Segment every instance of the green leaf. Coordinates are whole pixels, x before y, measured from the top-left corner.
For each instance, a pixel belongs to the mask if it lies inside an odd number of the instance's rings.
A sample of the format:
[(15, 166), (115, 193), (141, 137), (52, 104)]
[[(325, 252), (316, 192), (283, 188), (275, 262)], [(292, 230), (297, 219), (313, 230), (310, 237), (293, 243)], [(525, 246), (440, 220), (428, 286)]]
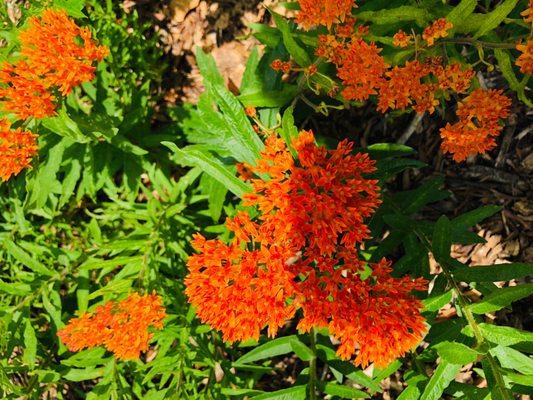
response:
[(533, 284), (525, 284), (516, 286), (497, 289), (484, 298), (479, 302), (471, 305), (469, 307), (472, 312), (476, 314), (483, 314), (495, 311), (509, 305), (513, 302), (533, 294)]
[(63, 374), (63, 378), (69, 381), (78, 382), (97, 379), (103, 376), (105, 372), (106, 368), (89, 368), (79, 369), (71, 368), (64, 376)]
[(436, 400), (441, 399), (445, 388), (450, 384), (459, 371), (461, 367), (461, 365), (450, 363), (446, 361), (441, 361), (434, 373), (431, 377), (422, 394), (419, 400)]
[(81, 143), (87, 143), (91, 141), (91, 138), (84, 134), (80, 129), (75, 121), (70, 118), (65, 108), (64, 107), (59, 110), (57, 117), (46, 118), (42, 119), (42, 125), (49, 130), (54, 133), (61, 136), (70, 138), (76, 142)]
[[(480, 323), (478, 326), (483, 337), (489, 341), (504, 346), (510, 346), (522, 343), (529, 343), (533, 342), (533, 333), (506, 326), (500, 326), (484, 323)], [(463, 333), (469, 336), (473, 336), (472, 328), (468, 326), (463, 329)]]
[(519, 99), (523, 102), (529, 107), (533, 107), (533, 102), (526, 96), (525, 90), (527, 86), (528, 80), (524, 79), (521, 83), (516, 76), (513, 68), (512, 57), (510, 51), (505, 49), (494, 49), (494, 54), (498, 63), (498, 65), (503, 75), (509, 84), (510, 88), (516, 92)]
[(29, 365), (32, 370), (35, 366), (37, 349), (37, 340), (36, 336), (35, 331), (29, 319), (27, 318), (23, 335), (24, 345), (23, 362), (28, 365)]
[(500, 345), (496, 347), (491, 349), (490, 348), (490, 353), (498, 359), (503, 368), (513, 369), (523, 374), (528, 375), (533, 375), (533, 358), (527, 356), (516, 350), (512, 348), (506, 347)]
[(285, 18), (278, 14), (272, 11), (270, 11), (277, 28), (279, 29), (282, 35), (283, 42), (286, 48), (289, 53), (299, 66), (304, 67), (308, 67), (312, 62), (309, 56), (304, 48), (300, 46), (296, 40), (289, 24)]
[(462, 0), (457, 6), (453, 7), (452, 11), (446, 15), (445, 19), (453, 24), (452, 31), (457, 27), (468, 23), (468, 19), (475, 9), (477, 5), (477, 0)]
[(445, 341), (437, 344), (434, 347), (437, 351), (440, 357), (445, 361), (451, 364), (455, 364), (464, 365), (470, 363), (475, 362), (480, 354), (475, 350), (461, 343)]
[(211, 85), (220, 86), (224, 87), (225, 83), (224, 79), (220, 73), (216, 64), (215, 60), (212, 56), (207, 54), (203, 52), (201, 48), (197, 48), (196, 55), (197, 63), (205, 82), (207, 82)]
[(325, 394), (336, 396), (347, 399), (367, 398), (371, 397), (368, 394), (360, 390), (343, 385), (336, 384), (336, 383), (329, 382), (324, 385), (323, 390)]
[(298, 136), (298, 129), (295, 125), (293, 113), (295, 109), (291, 106), (285, 110), (282, 119), (282, 124), (281, 128), (278, 132), (285, 142), (293, 157), (297, 158), (297, 153), (294, 149), (292, 145), (292, 141)]
[(36, 273), (47, 276), (51, 276), (55, 275), (54, 271), (50, 270), (37, 260), (33, 258), (11, 240), (6, 240), (4, 244), (7, 251), (10, 255), (22, 264), (30, 269)]
[(458, 228), (467, 228), (472, 227), (480, 222), (502, 210), (501, 206), (492, 206), (485, 206), (460, 215), (452, 220), (452, 224), (454, 232)]
[(508, 280), (521, 278), (533, 274), (533, 264), (529, 263), (511, 263), (509, 264), (502, 264), (486, 266), (477, 266), (455, 270), (453, 273), (455, 279), (465, 282), (493, 282), (508, 281)]
[(32, 289), (30, 285), (23, 283), (16, 282), (12, 283), (7, 283), (3, 281), (0, 278), (0, 292), (2, 292), (10, 294), (16, 296), (21, 296), (26, 295), (32, 292)]
[(66, 10), (69, 15), (75, 18), (84, 18), (86, 17), (82, 10), (83, 10), (85, 1), (83, 0), (54, 0), (52, 5), (56, 8), (61, 8)]
[(377, 160), (392, 157), (397, 157), (411, 155), (415, 153), (414, 149), (408, 146), (400, 144), (392, 143), (378, 143), (370, 145), (366, 149), (372, 159)]
[(238, 178), (221, 162), (215, 157), (207, 153), (200, 148), (193, 146), (189, 146), (183, 149), (179, 149), (175, 143), (169, 142), (161, 142), (178, 156), (179, 162), (185, 165), (200, 167), (204, 172), (211, 176), (226, 187), (226, 188), (237, 196), (242, 198), (243, 195), (251, 190), (250, 186)]
[(112, 259), (106, 260), (89, 259), (80, 266), (80, 270), (87, 270), (102, 269), (106, 268), (115, 267), (121, 265), (123, 266), (128, 264), (142, 261), (143, 257), (141, 254), (140, 256), (120, 257), (116, 257)]
[(425, 27), (434, 17), (426, 10), (422, 8), (414, 6), (401, 6), (393, 9), (384, 9), (377, 11), (367, 11), (356, 13), (356, 16), (358, 20), (366, 22), (372, 22), (379, 25), (390, 25), (397, 24), (404, 21), (415, 21), (419, 27)]
[(250, 396), (264, 393), (263, 391), (251, 389), (241, 388), (222, 388), (220, 393), (226, 396)]
[(451, 230), (452, 230), (450, 221), (446, 216), (441, 216), (436, 223), (434, 229), (432, 245), (433, 253), (437, 262), (441, 263), (447, 263), (451, 258), (450, 254), (451, 248)]
[(314, 355), (313, 351), (296, 336), (290, 341), (292, 348), (293, 352), (302, 360), (304, 361), (308, 361), (314, 357)]
[(510, 13), (514, 8), (518, 2), (518, 0), (505, 0), (497, 5), (494, 10), (485, 15), (483, 21), (474, 36), (474, 40), (497, 28)]
[(296, 95), (298, 88), (294, 85), (284, 84), (282, 90), (273, 91), (265, 90), (262, 88), (257, 88), (243, 93), (238, 96), (238, 98), (245, 106), (256, 107), (282, 107), (291, 101)]
[(244, 364), (260, 360), (266, 359), (285, 354), (293, 352), (293, 341), (299, 339), (294, 335), (283, 337), (279, 338), (269, 341), (264, 344), (260, 346), (255, 348), (235, 361), (236, 364)]
[(453, 289), (441, 294), (433, 296), (423, 300), (422, 302), (424, 306), (424, 312), (434, 312), (440, 310), (443, 306), (447, 304), (451, 301), (453, 293)]
[(252, 397), (252, 399), (259, 400), (306, 400), (306, 388), (305, 384), (300, 386), (297, 386), (273, 392), (261, 394), (257, 396)]

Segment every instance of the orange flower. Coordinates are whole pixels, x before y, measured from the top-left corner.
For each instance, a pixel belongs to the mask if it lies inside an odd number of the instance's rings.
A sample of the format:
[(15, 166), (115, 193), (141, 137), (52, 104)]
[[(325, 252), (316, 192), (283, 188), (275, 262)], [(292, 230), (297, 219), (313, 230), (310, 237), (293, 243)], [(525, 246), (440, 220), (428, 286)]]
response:
[(433, 24), (425, 28), (421, 37), (428, 43), (429, 47), (433, 45), (435, 40), (439, 38), (443, 38), (448, 36), (448, 32), (453, 26), (453, 24), (444, 18), (440, 18), (432, 23)]
[(511, 101), (507, 96), (503, 95), (501, 90), (490, 90), (476, 89), (465, 99), (458, 105), (457, 115), (460, 121), (452, 125), (448, 123), (445, 127), (440, 129), (440, 134), (443, 140), (441, 147), (444, 152), (452, 153), (453, 159), (457, 162), (463, 161), (468, 157), (477, 154), (482, 154), (490, 150), (496, 146), (495, 138), (500, 134), (502, 127), (499, 123), (499, 120), (508, 117)]
[(394, 278), (390, 276), (390, 262), (383, 260), (379, 263), (371, 265), (373, 271), (371, 276), (365, 280), (361, 280), (357, 275), (343, 281), (344, 287), (331, 302), (335, 310), (328, 325), (329, 332), (341, 342), (337, 352), (340, 358), (348, 360), (355, 356), (354, 363), (365, 368), (370, 362), (374, 362), (376, 367), (383, 368), (395, 359), (402, 356), (417, 345), (421, 341), (427, 330), (424, 320), (420, 313), (423, 307), (422, 303), (410, 293), (414, 290), (427, 290), (427, 282), (422, 278), (412, 281), (408, 278)]
[[(293, 283), (294, 277), (285, 267), (286, 254), (274, 247), (251, 251), (243, 250), (239, 244), (241, 239), (246, 239), (251, 233), (244, 231), (236, 232), (237, 240), (229, 246), (218, 240), (206, 240), (200, 235), (195, 236), (193, 245), (200, 253), (190, 257), (188, 263), (189, 273), (185, 280), (187, 295), (197, 314), (202, 321), (221, 331), (225, 340), (229, 342), (259, 338), (260, 331), (264, 326), (269, 325), (269, 335), (274, 336), (280, 326), (294, 315), (294, 308), (285, 301), (293, 295)], [(240, 228), (236, 220), (228, 222), (229, 228), (233, 224)], [(244, 215), (235, 218), (245, 219)]]
[(521, 43), (517, 44), (516, 49), (522, 53), (516, 61), (516, 65), (520, 67), (521, 72), (528, 75), (533, 75), (533, 40), (529, 40), (525, 45)]
[(411, 105), (418, 114), (427, 111), (432, 114), (438, 102), (435, 98), (436, 84), (423, 82), (422, 79), (428, 76), (432, 72), (432, 67), (428, 64), (423, 64), (416, 60), (411, 62), (407, 61), (404, 67), (400, 67), (396, 66), (385, 74), (387, 78), (382, 84), (379, 90), (378, 107), (378, 111), (385, 112), (389, 109), (404, 109)]
[(533, 0), (529, 0), (528, 6), (529, 7), (520, 14), (523, 16), (525, 22), (529, 22), (529, 23), (533, 24)]
[(65, 10), (45, 10), (41, 17), (32, 17), (29, 21), (29, 28), (21, 32), (19, 36), (21, 43), (21, 53), (26, 59), (34, 74), (41, 77), (45, 85), (57, 87), (63, 95), (68, 95), (72, 88), (84, 82), (91, 81), (94, 77), (95, 68), (92, 62), (101, 60), (108, 54), (108, 48), (97, 45), (92, 39), (90, 29), (78, 27), (73, 20), (69, 18)]
[(55, 99), (53, 95), (49, 93), (48, 88), (35, 74), (34, 70), (25, 61), (21, 61), (16, 64), (4, 64), (0, 72), (0, 80), (5, 86), (0, 88), (0, 97), (3, 101), (3, 109), (7, 112), (12, 112), (20, 119), (26, 119), (29, 117), (42, 118), (55, 115)]
[(440, 66), (435, 67), (432, 72), (437, 78), (439, 88), (443, 90), (451, 90), (457, 93), (466, 93), (470, 87), (471, 81), (475, 74), (474, 70), (470, 67), (463, 70), (460, 64), (455, 62), (444, 67)]
[(353, 7), (355, 7), (355, 0), (297, 0), (300, 6), (300, 10), (296, 16), (296, 20), (299, 25), (306, 29), (310, 28), (317, 25), (324, 25), (329, 28), (332, 24), (343, 21), (346, 16), (349, 15)]
[(23, 131), (20, 129), (12, 130), (10, 122), (5, 118), (0, 121), (0, 179), (7, 181), (11, 176), (16, 175), (26, 168), (30, 167), (32, 158), (38, 154), (37, 135), (27, 131)]
[(400, 48), (408, 47), (413, 39), (412, 35), (407, 34), (401, 30), (399, 30), (393, 37), (393, 45), (397, 47), (402, 47)]
[(117, 303), (113, 301), (108, 302), (101, 306), (97, 307), (94, 313), (87, 313), (77, 318), (71, 319), (68, 325), (58, 331), (58, 335), (70, 351), (77, 351), (87, 348), (104, 345), (107, 349), (115, 354), (118, 359), (131, 360), (139, 358), (141, 352), (147, 351), (153, 334), (148, 331), (149, 327), (160, 329), (164, 328), (162, 322), (166, 315), (160, 296), (153, 294), (147, 294), (142, 296), (137, 293), (133, 293), (125, 299)]
[(347, 42), (340, 42), (332, 35), (321, 35), (319, 38), (319, 45), (316, 52), (318, 56), (326, 58), (337, 66), (337, 75), (342, 81), (345, 87), (342, 93), (343, 97), (348, 100), (355, 100), (360, 101), (368, 99), (370, 95), (377, 94), (376, 90), (380, 85), (383, 79), (382, 77), (388, 67), (383, 58), (380, 54), (381, 50), (373, 43), (369, 44), (359, 37), (354, 36)]

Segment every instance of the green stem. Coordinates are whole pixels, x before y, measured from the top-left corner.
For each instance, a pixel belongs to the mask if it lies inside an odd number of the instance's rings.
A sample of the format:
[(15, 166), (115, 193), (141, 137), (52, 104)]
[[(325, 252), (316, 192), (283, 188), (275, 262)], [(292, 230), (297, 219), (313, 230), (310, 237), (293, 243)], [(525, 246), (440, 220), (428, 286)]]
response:
[(310, 346), (313, 353), (312, 357), (309, 361), (309, 400), (316, 400), (317, 398), (316, 394), (317, 380), (317, 367), (316, 344), (316, 332), (314, 328), (311, 328), (310, 335)]

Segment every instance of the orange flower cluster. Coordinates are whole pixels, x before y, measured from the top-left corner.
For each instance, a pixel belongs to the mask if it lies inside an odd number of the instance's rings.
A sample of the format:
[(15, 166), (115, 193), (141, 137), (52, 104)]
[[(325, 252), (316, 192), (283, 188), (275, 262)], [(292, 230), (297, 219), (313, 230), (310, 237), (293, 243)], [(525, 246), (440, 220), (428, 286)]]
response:
[(428, 43), (429, 47), (433, 45), (435, 40), (439, 38), (443, 38), (448, 36), (448, 32), (453, 26), (453, 24), (444, 18), (440, 18), (432, 23), (431, 25), (425, 28), (421, 37)]
[(402, 31), (404, 30), (399, 30), (393, 37), (393, 44), (394, 46), (403, 48), (409, 46), (413, 39), (412, 35), (409, 35)]
[(527, 22), (533, 24), (533, 0), (529, 0), (528, 7), (528, 8), (521, 13), (525, 22)]
[(525, 45), (521, 43), (517, 44), (516, 49), (522, 53), (516, 61), (516, 65), (520, 67), (521, 72), (528, 75), (533, 75), (533, 40), (529, 40)]
[(96, 45), (91, 36), (91, 32), (86, 28), (80, 28), (70, 19), (65, 11), (59, 10), (45, 10), (41, 17), (32, 17), (29, 21), (29, 28), (20, 33), (21, 51), (22, 59), (14, 64), (4, 64), (0, 76), (0, 80), (5, 86), (0, 91), (0, 96), (4, 101), (4, 110), (15, 113), (20, 119), (25, 119), (31, 116), (42, 118), (54, 114), (55, 107), (54, 103), (55, 99), (51, 92), (55, 88), (63, 95), (68, 95), (75, 86), (93, 79), (95, 69), (92, 62), (102, 60), (106, 55), (108, 51), (106, 47)]
[[(516, 65), (520, 68), (521, 72), (528, 75), (533, 75), (533, 40), (530, 39), (524, 44), (520, 42), (517, 44), (516, 49), (522, 53), (516, 61)], [(532, 30), (533, 28), (533, 0), (529, 0), (528, 8), (521, 13), (523, 17), (525, 22), (532, 24)]]
[(383, 80), (383, 76), (388, 67), (383, 58), (380, 54), (381, 50), (373, 43), (368, 43), (356, 35), (352, 36), (349, 41), (338, 41), (334, 35), (323, 35), (319, 37), (319, 45), (316, 52), (318, 56), (324, 57), (336, 65), (338, 77), (343, 81), (344, 89), (342, 92), (344, 99), (361, 101), (366, 100), (372, 95), (377, 94), (377, 90), (382, 84)]
[[(461, 93), (467, 92), (474, 74), (471, 68), (463, 69), (459, 63), (452, 63), (443, 67), (441, 58), (428, 58), (424, 63), (417, 60), (402, 65), (390, 68), (380, 54), (381, 50), (375, 44), (364, 41), (359, 33), (353, 33), (349, 38), (341, 37), (337, 34), (320, 35), (316, 55), (325, 58), (337, 66), (337, 76), (341, 79), (344, 86), (342, 93), (344, 99), (362, 101), (366, 100), (372, 95), (378, 95), (378, 111), (385, 112), (390, 109), (404, 109), (411, 106), (418, 113), (428, 112), (432, 113), (439, 102), (437, 97), (447, 97), (450, 91)], [(411, 37), (400, 31), (395, 36), (398, 43), (408, 43)]]
[(299, 25), (306, 29), (310, 28), (317, 25), (324, 25), (328, 27), (335, 23), (342, 21), (351, 12), (352, 8), (356, 6), (355, 0), (297, 0), (300, 6), (300, 10), (296, 16), (296, 20)]
[[(261, 329), (268, 325), (268, 334), (273, 337), (279, 328), (300, 309), (303, 313), (297, 328), (304, 333), (314, 327), (325, 327), (342, 342), (337, 353), (344, 359), (354, 358), (355, 364), (365, 366), (372, 361), (381, 368), (419, 343), (426, 329), (420, 313), (421, 303), (411, 295), (411, 290), (425, 290), (425, 281), (392, 278), (387, 260), (372, 265), (359, 259), (357, 245), (369, 237), (369, 230), (364, 221), (380, 205), (378, 182), (364, 177), (375, 170), (374, 162), (365, 154), (352, 154), (352, 144), (343, 140), (334, 151), (315, 145), (313, 133), (304, 131), (291, 143), (299, 156), (295, 161), (282, 139), (274, 136), (267, 137), (266, 146), (255, 166), (246, 166), (255, 176), (251, 181), (254, 191), (244, 197), (244, 205), (255, 207), (261, 212), (256, 221), (245, 211), (226, 221), (227, 228), (235, 235), (230, 244), (196, 235), (192, 245), (200, 252), (190, 257), (188, 263), (189, 273), (186, 279), (186, 293), (201, 320), (222, 331), (225, 340), (233, 341), (259, 337)], [(362, 279), (362, 272), (368, 267), (373, 270), (369, 278)]]
[(37, 136), (30, 132), (19, 129), (14, 130), (10, 129), (12, 124), (5, 118), (0, 121), (0, 179), (7, 181), (10, 177), (19, 173), (25, 168), (30, 167), (32, 158), (38, 153)]
[(470, 156), (487, 152), (496, 146), (495, 139), (500, 133), (502, 129), (499, 120), (508, 117), (511, 101), (507, 96), (503, 95), (501, 90), (490, 90), (476, 89), (465, 99), (458, 106), (457, 115), (460, 121), (452, 125), (448, 123), (445, 127), (440, 129), (440, 134), (443, 140), (441, 147), (444, 152), (452, 153), (454, 161), (461, 162)]
[(78, 318), (71, 319), (68, 325), (59, 331), (58, 335), (71, 352), (103, 345), (119, 359), (130, 360), (139, 358), (141, 352), (147, 351), (153, 334), (148, 331), (149, 327), (163, 329), (163, 320), (166, 315), (160, 296), (153, 294), (147, 294), (142, 296), (137, 293), (133, 293), (125, 299), (119, 302), (110, 301), (101, 306), (97, 307), (94, 313), (87, 313)]

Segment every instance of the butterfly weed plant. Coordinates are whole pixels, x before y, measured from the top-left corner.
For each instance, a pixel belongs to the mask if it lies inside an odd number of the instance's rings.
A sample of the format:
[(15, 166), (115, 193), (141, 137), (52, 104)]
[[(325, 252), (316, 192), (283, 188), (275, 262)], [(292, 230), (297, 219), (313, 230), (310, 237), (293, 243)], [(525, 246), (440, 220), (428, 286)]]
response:
[[(402, 379), (396, 399), (512, 399), (533, 392), (532, 332), (494, 323), (493, 314), (533, 294), (533, 285), (526, 283), (533, 266), (525, 263), (467, 266), (451, 256), (452, 244), (468, 245), (484, 242), (472, 228), (501, 210), (499, 204), (487, 205), (457, 216), (427, 217), (428, 206), (450, 197), (443, 178), (428, 177), (412, 189), (400, 192), (394, 182), (406, 170), (426, 171), (415, 149), (401, 144), (376, 142), (360, 147), (356, 137), (337, 141), (324, 131), (304, 129), (305, 121), (320, 113), (327, 119), (333, 111), (366, 107), (379, 117), (392, 119), (408, 113), (440, 119), (441, 152), (458, 164), (493, 150), (515, 104), (530, 106), (528, 80), (532, 70), (532, 4), (518, 1), (485, 2), (310, 0), (283, 3), (287, 17), (268, 10), (273, 23), (250, 25), (260, 46), (251, 51), (240, 89), (229, 91), (211, 56), (198, 49), (196, 57), (205, 88), (197, 103), (166, 107), (164, 122), (153, 117), (160, 104), (163, 76), (170, 73), (149, 23), (109, 2), (53, 0), (21, 6), (18, 19), (4, 5), (0, 77), (0, 391), (2, 398), (115, 399), (297, 399), (386, 398), (380, 383), (393, 374)], [(482, 73), (500, 74), (499, 87), (488, 87)], [(474, 371), (477, 381), (457, 379), (465, 366)], [(441, 309), (451, 306), (457, 314), (443, 319)], [(288, 362), (294, 363), (294, 374), (284, 377)], [(481, 295), (473, 301), (466, 289), (473, 288)], [(494, 285), (514, 280), (518, 285)], [(439, 267), (429, 269), (432, 257)]]

